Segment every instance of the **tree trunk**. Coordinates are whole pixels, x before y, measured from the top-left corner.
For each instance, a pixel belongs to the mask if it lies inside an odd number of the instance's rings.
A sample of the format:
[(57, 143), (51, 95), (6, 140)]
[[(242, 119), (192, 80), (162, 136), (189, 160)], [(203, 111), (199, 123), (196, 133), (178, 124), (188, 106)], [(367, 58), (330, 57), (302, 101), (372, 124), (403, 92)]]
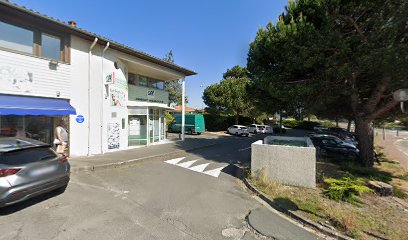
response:
[(358, 139), (359, 142), (360, 158), (365, 167), (372, 167), (374, 162), (374, 157), (373, 136), (373, 132), (370, 123), (371, 122), (366, 119), (362, 118), (356, 118), (355, 122), (356, 128), (356, 132)]
[(235, 124), (239, 124), (239, 114), (236, 114), (235, 117)]
[(339, 120), (337, 116), (335, 117), (336, 127), (339, 127)]
[(351, 129), (351, 127), (352, 119), (348, 119), (347, 130), (349, 133)]

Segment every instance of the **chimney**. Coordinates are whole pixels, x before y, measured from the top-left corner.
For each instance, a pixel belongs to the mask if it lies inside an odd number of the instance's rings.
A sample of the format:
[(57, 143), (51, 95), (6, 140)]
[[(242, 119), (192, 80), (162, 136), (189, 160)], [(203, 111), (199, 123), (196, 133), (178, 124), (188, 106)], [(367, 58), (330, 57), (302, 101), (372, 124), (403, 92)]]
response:
[(73, 27), (77, 27), (77, 23), (75, 21), (71, 20), (72, 21), (68, 21), (68, 25), (72, 26)]

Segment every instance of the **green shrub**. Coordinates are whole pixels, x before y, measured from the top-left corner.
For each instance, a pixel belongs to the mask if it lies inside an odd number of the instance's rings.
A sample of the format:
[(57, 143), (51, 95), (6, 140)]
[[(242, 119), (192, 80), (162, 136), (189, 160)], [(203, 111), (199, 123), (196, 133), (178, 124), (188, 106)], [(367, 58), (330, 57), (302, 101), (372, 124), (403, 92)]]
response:
[(367, 192), (372, 192), (372, 190), (366, 186), (363, 182), (359, 180), (350, 174), (340, 179), (328, 178), (323, 181), (328, 185), (323, 191), (324, 196), (330, 199), (337, 201), (343, 201), (348, 202), (353, 204), (361, 202), (355, 197)]
[(166, 126), (170, 126), (169, 125), (174, 119), (174, 118), (170, 113), (166, 113), (165, 118), (166, 116)]
[(324, 122), (320, 122), (320, 125), (330, 128), (332, 127), (336, 127), (337, 126), (333, 123), (329, 121), (322, 121)]

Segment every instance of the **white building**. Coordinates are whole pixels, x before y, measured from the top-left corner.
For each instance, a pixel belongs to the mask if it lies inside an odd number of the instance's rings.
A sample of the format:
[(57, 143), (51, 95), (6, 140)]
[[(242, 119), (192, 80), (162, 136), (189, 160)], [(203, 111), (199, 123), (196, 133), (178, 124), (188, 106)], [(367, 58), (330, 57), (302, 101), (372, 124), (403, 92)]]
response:
[(55, 137), (54, 130), (61, 117), (66, 117), (69, 123), (69, 150), (71, 156), (81, 156), (104, 153), (110, 151), (121, 150), (140, 145), (148, 145), (165, 140), (165, 112), (168, 108), (168, 94), (164, 89), (164, 81), (181, 79), (184, 85), (184, 78), (197, 73), (177, 65), (166, 62), (152, 56), (76, 27), (74, 22), (64, 23), (7, 1), (0, 1), (0, 137), (22, 135), (51, 143)]

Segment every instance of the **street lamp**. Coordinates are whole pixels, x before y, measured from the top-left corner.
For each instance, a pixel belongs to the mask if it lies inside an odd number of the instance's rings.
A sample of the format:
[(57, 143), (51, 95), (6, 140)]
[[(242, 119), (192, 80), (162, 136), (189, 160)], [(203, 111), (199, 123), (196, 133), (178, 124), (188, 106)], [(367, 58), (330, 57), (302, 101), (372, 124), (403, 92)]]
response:
[(396, 91), (395, 91), (393, 95), (395, 101), (400, 102), (401, 111), (404, 113), (405, 113), (404, 104), (405, 101), (408, 101), (408, 89), (400, 89)]
[[(203, 95), (204, 93), (204, 84), (201, 84), (200, 87), (201, 88), (203, 89)], [(203, 111), (203, 103), (202, 101), (201, 111)]]

